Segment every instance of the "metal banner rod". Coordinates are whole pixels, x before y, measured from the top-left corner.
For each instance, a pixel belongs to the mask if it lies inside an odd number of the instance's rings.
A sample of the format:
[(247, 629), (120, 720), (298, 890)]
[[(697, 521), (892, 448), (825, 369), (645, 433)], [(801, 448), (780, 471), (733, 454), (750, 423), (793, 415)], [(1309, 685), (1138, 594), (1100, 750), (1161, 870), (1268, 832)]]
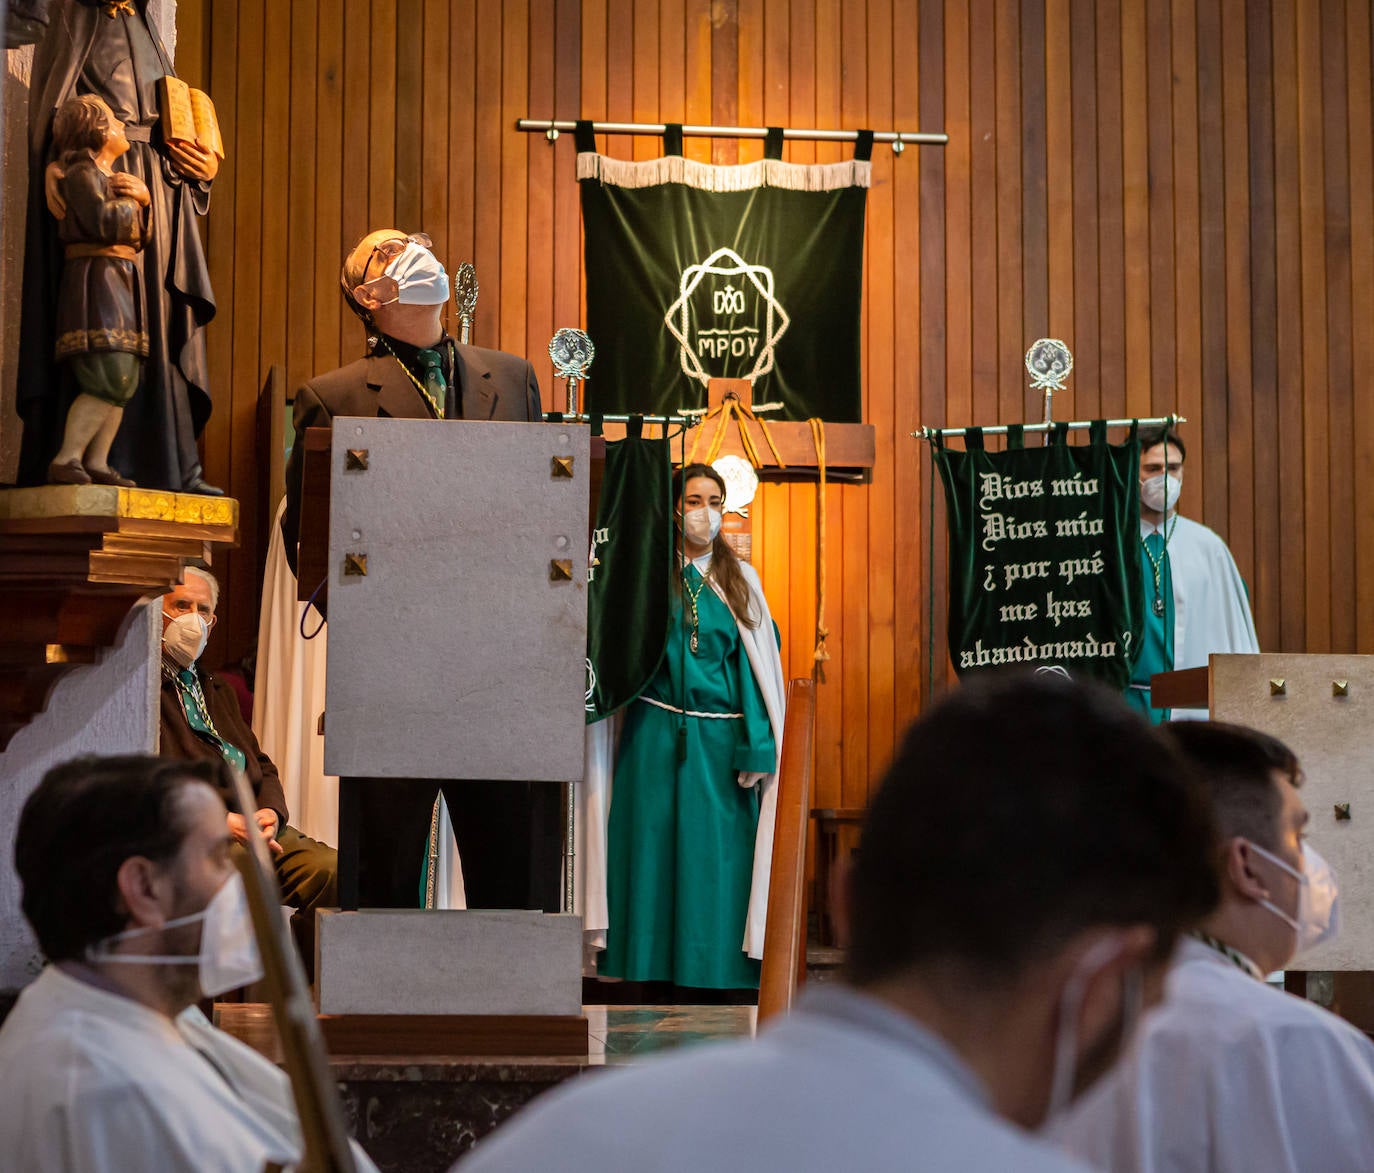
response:
[[(701, 421), (697, 418), (689, 418), (673, 415), (649, 415), (605, 414), (600, 417), (603, 423), (624, 424), (633, 419), (640, 419), (644, 424), (663, 425), (675, 425), (687, 427), (697, 426)], [(590, 413), (561, 413), (561, 423), (589, 423), (594, 417)]]
[[(985, 435), (1006, 435), (1011, 425), (993, 425), (980, 428), (973, 427), (937, 428), (922, 427), (910, 433), (912, 437), (928, 441), (938, 436), (944, 438), (964, 436), (968, 431), (979, 430)], [(1136, 419), (1111, 419), (1104, 421), (1107, 427), (1118, 428), (1136, 425), (1145, 427), (1170, 426), (1187, 422), (1187, 418), (1175, 413), (1167, 416)], [(1022, 425), (1023, 433), (1044, 433), (1061, 426), (1071, 430), (1084, 430), (1090, 428), (1095, 421), (1072, 421), (1065, 423), (1039, 423)]]
[[(748, 127), (683, 124), (682, 132), (685, 137), (753, 138), (762, 139), (768, 136), (768, 127)], [(883, 131), (874, 133), (873, 141), (879, 143), (930, 145), (948, 145), (948, 135), (941, 132), (900, 132)], [(855, 142), (858, 138), (859, 131), (789, 128), (784, 128), (782, 133), (785, 140), (836, 142)], [(658, 123), (608, 122), (592, 122), (593, 133), (663, 136), (667, 125)], [(524, 118), (517, 120), (516, 130), (529, 133), (545, 133), (552, 141), (564, 132), (572, 132), (577, 124), (571, 120), (544, 120)]]

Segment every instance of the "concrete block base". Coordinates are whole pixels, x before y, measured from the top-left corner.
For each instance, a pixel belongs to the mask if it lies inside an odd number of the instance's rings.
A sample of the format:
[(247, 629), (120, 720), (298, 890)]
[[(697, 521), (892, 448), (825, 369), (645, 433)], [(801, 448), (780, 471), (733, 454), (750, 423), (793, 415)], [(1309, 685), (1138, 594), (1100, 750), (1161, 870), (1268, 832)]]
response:
[(320, 1013), (334, 1015), (581, 1015), (582, 918), (529, 911), (487, 910), (448, 911), (363, 909), (320, 913), (317, 940), (317, 1005)]

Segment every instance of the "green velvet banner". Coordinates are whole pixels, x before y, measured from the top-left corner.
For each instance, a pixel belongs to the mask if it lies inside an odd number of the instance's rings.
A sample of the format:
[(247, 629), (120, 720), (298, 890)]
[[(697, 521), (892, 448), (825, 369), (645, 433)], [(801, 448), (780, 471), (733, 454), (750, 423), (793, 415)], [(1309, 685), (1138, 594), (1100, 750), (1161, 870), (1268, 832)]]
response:
[(714, 167), (675, 156), (631, 163), (587, 152), (577, 156), (585, 239), (587, 328), (598, 353), (587, 389), (588, 401), (597, 411), (663, 413), (706, 406), (708, 378), (753, 378), (753, 402), (783, 404), (779, 418), (799, 420), (817, 416), (832, 422), (860, 422), (860, 315), (865, 207), (870, 164), (861, 160), (809, 167), (768, 159), (738, 167)]
[(1088, 446), (1068, 446), (1065, 426), (1056, 427), (1046, 447), (1025, 448), (1021, 428), (1011, 428), (1005, 452), (984, 451), (982, 429), (968, 430), (965, 451), (952, 451), (937, 440), (933, 454), (944, 484), (949, 532), (949, 653), (958, 674), (1011, 665), (1053, 666), (1124, 688), (1139, 647), (1143, 623), (1143, 586), (1139, 568), (1139, 456), (1134, 425), (1125, 444), (1108, 445), (1104, 421), (1093, 423)]
[(663, 656), (668, 632), (670, 579), (673, 563), (673, 504), (671, 496), (671, 457), (668, 439), (642, 439), (632, 419), (625, 440), (606, 443), (606, 456), (588, 574), (587, 723), (599, 721), (635, 699), (652, 678)]

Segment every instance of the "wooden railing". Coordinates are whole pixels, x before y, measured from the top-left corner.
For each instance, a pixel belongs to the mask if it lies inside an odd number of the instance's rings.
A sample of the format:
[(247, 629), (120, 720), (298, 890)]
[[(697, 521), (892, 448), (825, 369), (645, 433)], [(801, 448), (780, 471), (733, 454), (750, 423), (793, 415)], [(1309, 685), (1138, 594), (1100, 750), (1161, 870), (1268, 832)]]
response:
[(805, 880), (815, 718), (815, 685), (811, 679), (793, 679), (789, 684), (778, 791), (765, 939), (758, 1009), (758, 1022), (790, 1008), (797, 985), (805, 977), (807, 912)]

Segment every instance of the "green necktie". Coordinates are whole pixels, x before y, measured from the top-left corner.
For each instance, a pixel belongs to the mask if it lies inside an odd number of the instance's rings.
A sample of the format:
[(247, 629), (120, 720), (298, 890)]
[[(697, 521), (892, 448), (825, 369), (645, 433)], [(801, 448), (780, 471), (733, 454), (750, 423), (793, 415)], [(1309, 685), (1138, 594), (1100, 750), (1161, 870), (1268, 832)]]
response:
[(436, 349), (419, 349), (416, 355), (423, 371), (423, 382), (426, 393), (439, 418), (444, 418), (448, 386), (443, 370), (442, 356)]

